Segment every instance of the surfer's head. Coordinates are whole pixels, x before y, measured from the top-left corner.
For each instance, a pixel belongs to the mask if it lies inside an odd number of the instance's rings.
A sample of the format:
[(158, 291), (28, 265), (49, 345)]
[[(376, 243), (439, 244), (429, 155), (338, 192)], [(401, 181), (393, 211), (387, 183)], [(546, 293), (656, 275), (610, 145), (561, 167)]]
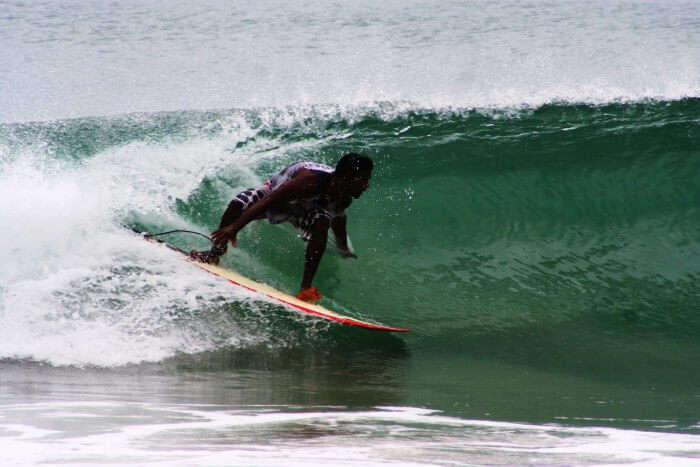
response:
[(368, 156), (355, 153), (350, 153), (343, 156), (338, 162), (335, 169), (334, 175), (338, 180), (338, 182), (352, 197), (357, 198), (368, 188), (373, 168), (373, 161)]

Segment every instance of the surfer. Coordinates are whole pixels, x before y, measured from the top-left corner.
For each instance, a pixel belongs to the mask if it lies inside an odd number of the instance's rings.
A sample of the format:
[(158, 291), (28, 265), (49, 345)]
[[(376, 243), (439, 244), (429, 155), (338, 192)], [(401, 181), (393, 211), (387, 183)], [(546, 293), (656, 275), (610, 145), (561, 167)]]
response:
[(312, 281), (326, 248), (328, 229), (332, 230), (341, 255), (346, 258), (358, 258), (348, 245), (346, 211), (354, 199), (358, 199), (368, 187), (374, 163), (369, 157), (355, 153), (348, 153), (341, 158), (334, 169), (326, 165), (312, 162), (297, 162), (287, 167), (261, 186), (247, 189), (240, 193), (230, 202), (221, 219), (219, 229), (212, 234), (213, 247), (207, 251), (191, 251), (190, 256), (196, 260), (217, 265), (220, 257), (226, 252), (228, 240), (236, 247), (237, 233), (253, 220), (268, 219), (270, 223), (289, 222), (301, 231), (301, 237), (307, 242), (303, 277), (297, 298), (308, 302), (321, 300), (321, 293), (312, 286)]

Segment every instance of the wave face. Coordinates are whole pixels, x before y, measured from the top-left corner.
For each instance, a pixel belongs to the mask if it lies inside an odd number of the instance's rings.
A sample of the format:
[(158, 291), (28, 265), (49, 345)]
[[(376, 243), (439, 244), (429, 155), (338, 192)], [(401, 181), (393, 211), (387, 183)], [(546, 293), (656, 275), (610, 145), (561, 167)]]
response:
[[(1, 358), (27, 358), (61, 364), (110, 366), (231, 347), (298, 345), (309, 340), (327, 344), (327, 326), (307, 323), (196, 271), (168, 253), (139, 240), (121, 226), (126, 225), (151, 231), (187, 228), (207, 232), (215, 229), (223, 208), (238, 190), (260, 183), (291, 162), (305, 158), (332, 165), (346, 151), (363, 151), (377, 162), (371, 189), (351, 207), (348, 227), (360, 261), (344, 261), (329, 253), (325, 257), (315, 283), (339, 309), (416, 330), (409, 338), (413, 347), (428, 352), (454, 351), (555, 365), (566, 351), (604, 370), (611, 355), (640, 364), (640, 374), (657, 364), (683, 374), (685, 354), (698, 351), (700, 276), (700, 101), (689, 99), (680, 101), (607, 104), (602, 106), (556, 104), (531, 109), (439, 111), (388, 104), (350, 108), (322, 106), (212, 112), (177, 112), (0, 125), (0, 222), (3, 226), (0, 281)], [(288, 291), (299, 285), (304, 245), (292, 231), (258, 222), (242, 232), (240, 247), (226, 257), (227, 264)], [(169, 239), (183, 248), (203, 247), (200, 239), (181, 236)]]

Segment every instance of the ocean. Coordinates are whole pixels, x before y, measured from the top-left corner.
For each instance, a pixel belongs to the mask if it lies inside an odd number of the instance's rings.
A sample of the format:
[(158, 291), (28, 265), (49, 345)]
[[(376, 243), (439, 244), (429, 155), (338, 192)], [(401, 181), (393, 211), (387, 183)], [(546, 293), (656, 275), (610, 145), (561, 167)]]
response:
[[(227, 2), (58, 0), (49, 2), (0, 1), (0, 465), (334, 465), (700, 465), (700, 2), (679, 0), (615, 1), (293, 1)], [(130, 229), (153, 232), (180, 229), (212, 233), (230, 199), (242, 189), (260, 184), (293, 161), (308, 160), (333, 165), (345, 152), (364, 152), (376, 162), (370, 188), (348, 211), (348, 229), (358, 260), (346, 260), (328, 249), (315, 280), (326, 306), (355, 317), (412, 329), (406, 334), (371, 332), (302, 315), (190, 266), (170, 250), (145, 242)], [(293, 294), (300, 283), (305, 245), (290, 228), (257, 221), (243, 230), (222, 264)], [(206, 239), (177, 233), (166, 240), (183, 249), (204, 249)]]

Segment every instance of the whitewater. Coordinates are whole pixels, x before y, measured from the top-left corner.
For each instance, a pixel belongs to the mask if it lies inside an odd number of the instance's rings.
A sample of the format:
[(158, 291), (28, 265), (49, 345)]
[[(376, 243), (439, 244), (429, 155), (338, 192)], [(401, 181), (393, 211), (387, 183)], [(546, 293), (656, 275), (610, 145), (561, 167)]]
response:
[[(700, 339), (700, 4), (690, 1), (431, 2), (224, 2), (63, 0), (47, 3), (0, 1), (0, 461), (5, 465), (301, 465), (700, 465)], [(326, 253), (314, 284), (327, 296), (323, 304), (348, 315), (412, 329), (401, 337), (368, 332), (304, 316), (191, 267), (172, 252), (145, 242), (130, 229), (214, 231), (228, 202), (238, 191), (262, 183), (290, 163), (304, 159), (332, 165), (344, 152), (366, 152), (376, 163), (370, 189), (350, 207), (348, 229), (359, 260)], [(300, 279), (304, 245), (292, 230), (259, 222), (246, 227), (223, 264), (282, 290), (294, 291)], [(167, 238), (182, 249), (206, 247), (204, 239), (184, 234)]]

